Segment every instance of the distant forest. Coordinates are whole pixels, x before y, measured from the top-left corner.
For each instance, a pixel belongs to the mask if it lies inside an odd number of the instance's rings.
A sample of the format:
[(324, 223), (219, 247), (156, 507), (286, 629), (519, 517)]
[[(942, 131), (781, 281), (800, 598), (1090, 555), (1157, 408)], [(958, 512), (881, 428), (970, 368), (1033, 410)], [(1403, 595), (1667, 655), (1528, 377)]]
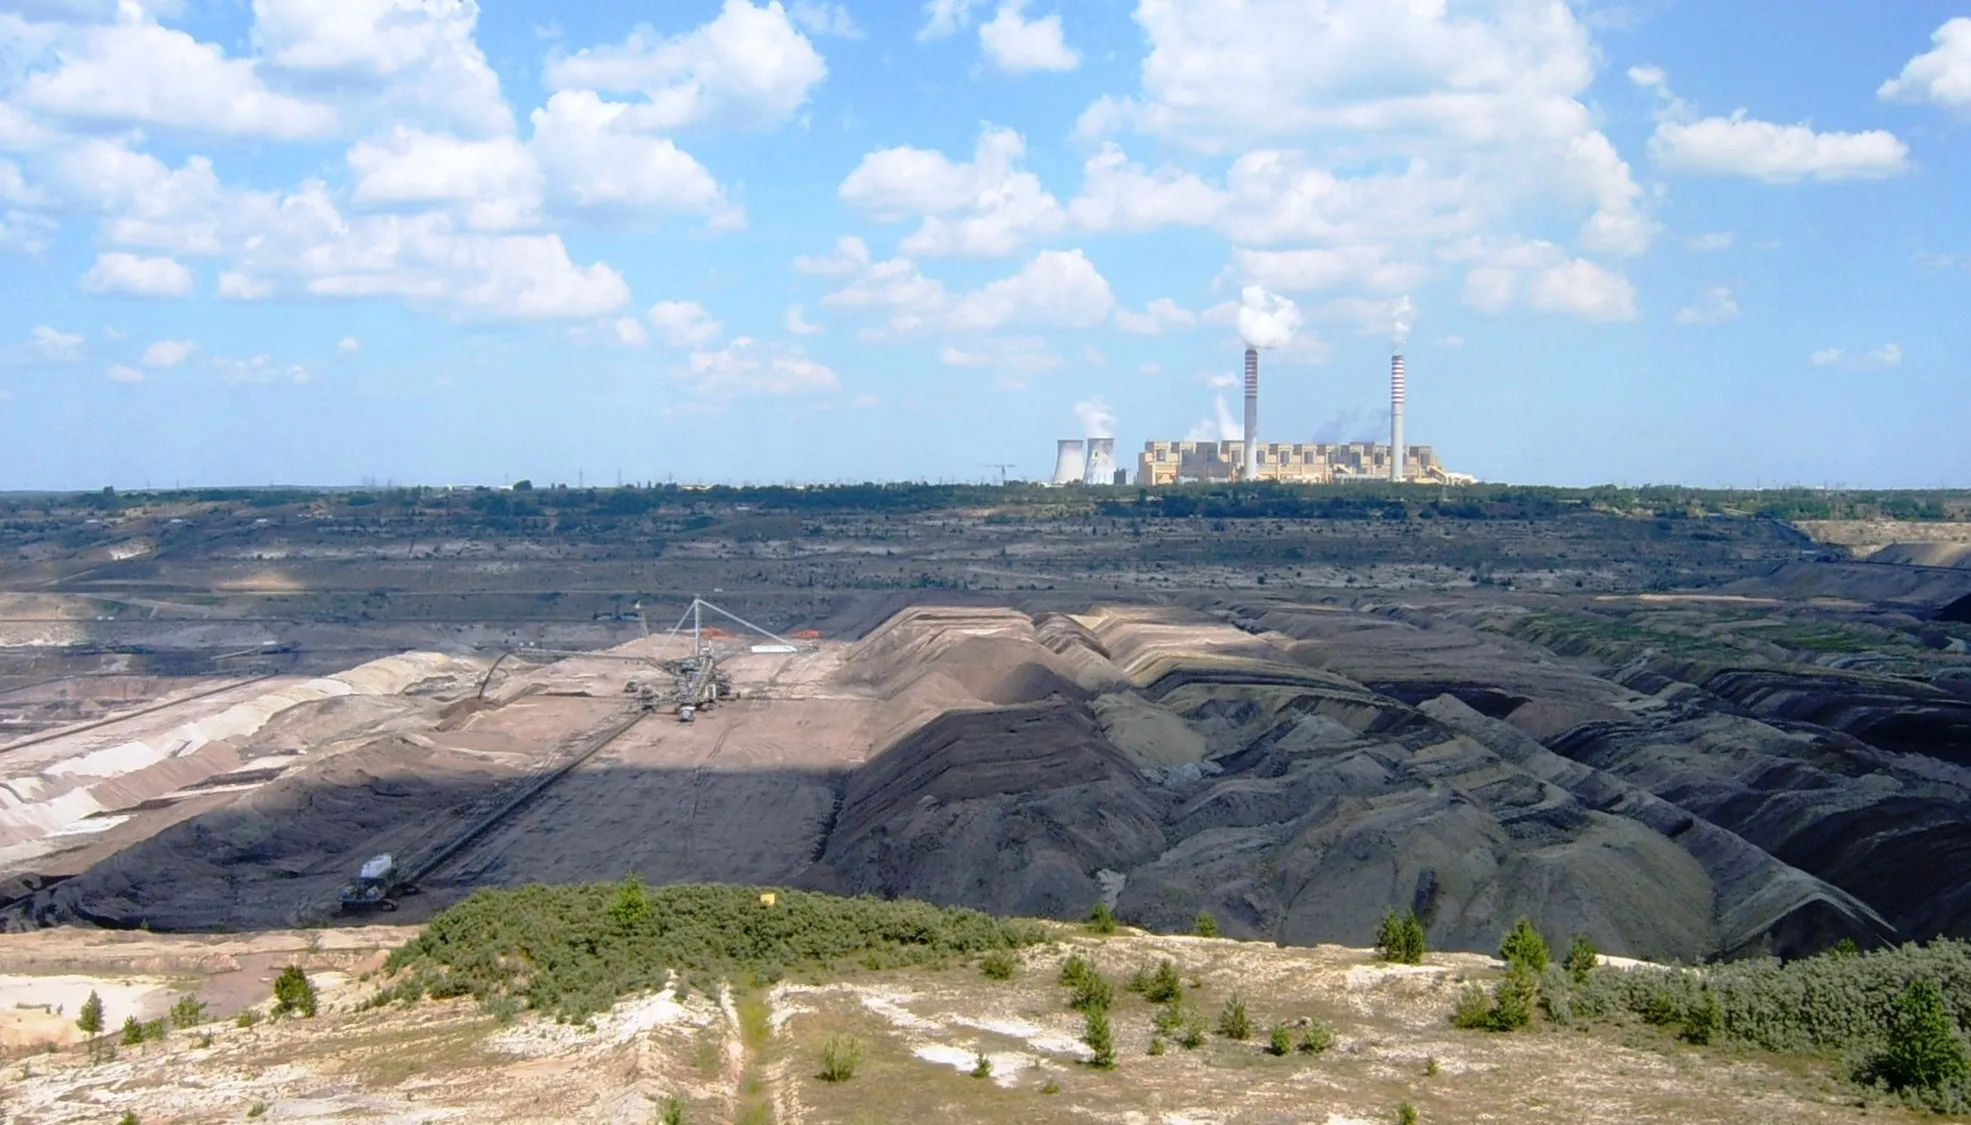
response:
[(1038, 518), (1097, 515), (1117, 519), (1376, 519), (1525, 520), (1588, 513), (1667, 519), (1730, 517), (1799, 520), (1888, 519), (1922, 521), (1971, 520), (1971, 490), (1720, 490), (1664, 486), (1571, 488), (1485, 484), (1450, 487), (1363, 482), (1325, 485), (1217, 484), (1144, 489), (1132, 486), (940, 485), (908, 483), (746, 487), (657, 485), (604, 488), (520, 483), (506, 489), (418, 487), (375, 489), (226, 488), (146, 492), (0, 493), (0, 511), (13, 518), (87, 513), (92, 516), (170, 515), (174, 510), (230, 505), (270, 516), (304, 515), (349, 517), (403, 515), (509, 518), (553, 516), (605, 520), (654, 516), (728, 515), (749, 510), (793, 515), (904, 514), (953, 510), (994, 518)]

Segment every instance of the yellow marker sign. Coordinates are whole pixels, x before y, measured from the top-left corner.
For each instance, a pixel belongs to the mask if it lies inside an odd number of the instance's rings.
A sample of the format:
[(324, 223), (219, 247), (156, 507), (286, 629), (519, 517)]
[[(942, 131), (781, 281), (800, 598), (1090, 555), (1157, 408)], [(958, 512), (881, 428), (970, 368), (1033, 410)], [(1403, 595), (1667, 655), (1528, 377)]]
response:
[(776, 894), (773, 892), (765, 892), (760, 895), (760, 901), (764, 906), (773, 907), (776, 903)]

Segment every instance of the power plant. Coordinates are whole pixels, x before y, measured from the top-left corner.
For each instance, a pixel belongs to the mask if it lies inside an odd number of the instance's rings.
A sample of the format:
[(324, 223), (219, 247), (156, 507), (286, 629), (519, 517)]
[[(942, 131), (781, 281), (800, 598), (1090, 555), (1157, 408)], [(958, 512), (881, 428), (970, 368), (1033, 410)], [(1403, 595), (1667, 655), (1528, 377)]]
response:
[(1057, 460), (1052, 480), (1053, 485), (1066, 485), (1085, 482), (1086, 464), (1083, 439), (1063, 439), (1058, 442)]
[(1257, 439), (1258, 423), (1258, 350), (1249, 345), (1245, 352), (1245, 390), (1243, 436), (1245, 445), (1243, 463), (1243, 479), (1251, 480), (1258, 479)]
[(1090, 485), (1106, 485), (1111, 483), (1116, 466), (1115, 459), (1115, 440), (1111, 437), (1087, 439), (1086, 474), (1083, 482)]
[[(1391, 432), (1390, 449), (1397, 451), (1404, 451), (1405, 361), (1403, 355), (1399, 349), (1391, 357)], [(1394, 455), (1390, 460), (1389, 481), (1401, 484), (1406, 478), (1405, 458)]]

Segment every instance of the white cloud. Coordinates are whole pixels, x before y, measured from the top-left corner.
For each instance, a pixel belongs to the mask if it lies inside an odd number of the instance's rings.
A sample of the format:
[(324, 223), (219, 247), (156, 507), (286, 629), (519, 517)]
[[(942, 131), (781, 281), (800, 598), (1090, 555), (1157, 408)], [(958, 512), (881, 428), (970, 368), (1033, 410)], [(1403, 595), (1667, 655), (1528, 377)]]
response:
[(640, 321), (633, 317), (619, 317), (612, 321), (610, 326), (615, 342), (624, 347), (640, 348), (647, 344), (648, 336)]
[(927, 0), (924, 6), (926, 21), (916, 34), (916, 40), (921, 41), (950, 36), (970, 23), (971, 9), (981, 0)]
[(1735, 232), (1724, 232), (1709, 232), (1692, 237), (1686, 244), (1690, 250), (1700, 252), (1718, 252), (1732, 248), (1736, 242)]
[(798, 336), (811, 336), (823, 333), (826, 328), (806, 321), (801, 303), (796, 303), (789, 306), (783, 317), (783, 328), (791, 334)]
[(337, 353), (344, 356), (353, 355), (361, 350), (361, 343), (352, 336), (345, 336), (338, 341), (336, 348)]
[(349, 149), (347, 161), (356, 178), (350, 200), (359, 206), (444, 205), (457, 207), (468, 226), (480, 230), (502, 230), (535, 224), (544, 186), (541, 172), (530, 151), (510, 136), (471, 141), (444, 134), (433, 134), (399, 125), (375, 143), (361, 142)]
[(855, 23), (845, 4), (823, 0), (794, 0), (787, 11), (791, 19), (811, 34), (852, 39), (863, 39), (863, 32)]
[(744, 336), (735, 338), (719, 349), (691, 352), (686, 370), (680, 374), (697, 394), (711, 398), (730, 398), (757, 395), (788, 395), (809, 394), (840, 389), (838, 377), (830, 368), (806, 356), (798, 347), (759, 342)]
[(1605, 322), (1634, 320), (1637, 315), (1634, 286), (1623, 276), (1586, 260), (1577, 259), (1548, 268), (1537, 275), (1532, 284), (1529, 303), (1535, 310), (1567, 314), (1584, 320)]
[(155, 342), (145, 349), (140, 362), (147, 367), (166, 368), (178, 365), (197, 351), (197, 344), (189, 340), (164, 339)]
[(1701, 326), (1714, 325), (1737, 319), (1740, 315), (1740, 309), (1735, 296), (1728, 287), (1718, 286), (1707, 290), (1701, 305), (1680, 309), (1676, 316), (1677, 324), (1688, 326)]
[(1739, 176), (1775, 183), (1788, 183), (1810, 178), (1819, 180), (1882, 179), (1908, 171), (1907, 146), (1892, 134), (1878, 129), (1858, 133), (1816, 132), (1808, 124), (1782, 125), (1747, 118), (1743, 109), (1727, 117), (1709, 117), (1690, 123), (1667, 121), (1659, 124), (1648, 145), (1651, 158), (1670, 170), (1694, 175)]
[(15, 210), (0, 212), (0, 250), (37, 255), (48, 249), (57, 224), (46, 216)]
[(297, 384), (308, 382), (311, 376), (305, 367), (295, 364), (280, 364), (263, 353), (244, 360), (220, 356), (213, 357), (211, 364), (225, 382), (241, 384), (269, 384), (283, 379)]
[(1085, 163), (1082, 191), (1067, 208), (1074, 224), (1090, 231), (1130, 230), (1137, 231), (1178, 224), (1199, 225), (1212, 222), (1227, 205), (1227, 193), (1206, 184), (1194, 174), (1167, 169), (1152, 173), (1128, 161), (1120, 145), (1105, 141), (1099, 152)]
[(543, 79), (551, 90), (641, 92), (648, 100), (631, 108), (631, 125), (639, 129), (670, 129), (699, 124), (758, 126), (777, 124), (792, 116), (827, 73), (826, 64), (777, 1), (760, 8), (746, 0), (726, 0), (719, 15), (708, 24), (681, 35), (665, 37), (642, 25), (621, 44), (591, 48), (549, 58)]
[(722, 333), (722, 325), (695, 301), (664, 301), (656, 304), (648, 312), (649, 319), (669, 346), (682, 349), (702, 347), (717, 338)]
[(142, 382), (144, 378), (143, 372), (135, 368), (126, 365), (118, 364), (110, 367), (106, 372), (106, 377), (113, 381), (128, 383)]
[(1280, 349), (1290, 344), (1300, 324), (1300, 314), (1295, 302), (1257, 285), (1247, 285), (1241, 291), (1241, 298), (1236, 317), (1239, 334), (1248, 347), (1265, 349)]
[(1118, 307), (1115, 311), (1115, 320), (1118, 328), (1129, 333), (1150, 336), (1160, 335), (1171, 328), (1188, 327), (1196, 323), (1196, 315), (1167, 298), (1156, 298), (1147, 303), (1144, 313), (1136, 313), (1126, 308)]
[(939, 361), (946, 366), (965, 367), (990, 370), (1010, 375), (1032, 375), (1061, 370), (1066, 362), (1048, 349), (1044, 340), (1031, 337), (985, 338), (965, 347), (946, 345), (939, 350)]
[(1011, 129), (987, 126), (981, 131), (971, 163), (955, 163), (938, 151), (901, 146), (870, 152), (842, 182), (837, 195), (846, 203), (884, 222), (924, 215), (922, 226), (901, 244), (904, 254), (927, 256), (1005, 256), (1016, 252), (1029, 238), (1060, 229), (1064, 218), (1055, 198), (1044, 191), (1037, 176), (1016, 166), (1026, 151), (1023, 139)]
[(160, 26), (135, 3), (125, 3), (112, 24), (68, 26), (55, 50), (60, 65), (27, 74), (16, 95), (20, 103), (54, 118), (108, 125), (141, 125), (210, 134), (296, 139), (325, 134), (335, 128), (336, 114), (327, 106), (277, 93), (261, 81), (252, 60), (228, 58), (218, 46), (198, 41), (186, 32)]
[(1884, 82), (1877, 92), (1879, 97), (1891, 100), (1929, 103), (1971, 116), (1971, 17), (1956, 17), (1947, 21), (1932, 34), (1934, 49), (1911, 59), (1897, 78)]
[(189, 297), (192, 287), (192, 275), (185, 266), (168, 257), (146, 257), (120, 252), (107, 252), (99, 255), (80, 283), (85, 291), (97, 294), (116, 294), (149, 297)]
[(510, 134), (514, 123), (497, 79), (473, 37), (479, 4), (463, 0), (254, 0), (253, 38), (269, 72), (295, 88), (316, 91), (340, 106), (344, 122), (414, 121), (437, 130), (478, 137)]
[(76, 361), (83, 358), (85, 338), (81, 335), (65, 333), (45, 324), (31, 329), (32, 346), (43, 359), (60, 362)]
[(217, 293), (222, 299), (249, 301), (266, 299), (274, 295), (275, 287), (272, 282), (237, 271), (222, 271), (218, 278)]
[(946, 324), (959, 329), (993, 329), (1012, 323), (1075, 327), (1091, 327), (1107, 318), (1115, 305), (1111, 288), (1089, 259), (1079, 249), (1067, 251), (1042, 251), (1013, 276), (989, 283), (957, 300), (945, 318)]
[(549, 173), (551, 189), (576, 207), (628, 213), (678, 212), (704, 214), (713, 229), (726, 230), (744, 226), (744, 211), (726, 201), (725, 192), (704, 166), (668, 139), (641, 132), (632, 105), (604, 101), (591, 91), (562, 91), (551, 96), (546, 106), (531, 113), (534, 134), (529, 146)]
[(1900, 364), (1903, 354), (1899, 346), (1892, 342), (1858, 355), (1852, 355), (1837, 346), (1818, 350), (1809, 357), (1812, 364), (1818, 366), (1839, 367), (1850, 370), (1865, 370), (1892, 367)]
[(1013, 74), (1022, 74), (1037, 71), (1068, 71), (1076, 69), (1080, 62), (1080, 54), (1065, 44), (1060, 15), (1054, 14), (1029, 20), (1022, 15), (1028, 0), (1002, 0), (993, 19), (981, 25), (979, 31), (982, 53), (999, 70)]
[(1161, 374), (1164, 370), (1161, 364), (1153, 362), (1147, 362), (1139, 365), (1138, 370), (1140, 374), (1152, 376)]
[(1090, 399), (1075, 404), (1074, 411), (1081, 422), (1085, 437), (1094, 438), (1113, 438), (1118, 418), (1105, 399), (1098, 395)]
[(1233, 270), (1243, 279), (1278, 291), (1301, 292), (1332, 289), (1347, 286), (1389, 293), (1414, 287), (1425, 281), (1429, 270), (1417, 263), (1387, 261), (1389, 247), (1375, 245), (1361, 245), (1332, 248), (1285, 251), (1233, 250)]

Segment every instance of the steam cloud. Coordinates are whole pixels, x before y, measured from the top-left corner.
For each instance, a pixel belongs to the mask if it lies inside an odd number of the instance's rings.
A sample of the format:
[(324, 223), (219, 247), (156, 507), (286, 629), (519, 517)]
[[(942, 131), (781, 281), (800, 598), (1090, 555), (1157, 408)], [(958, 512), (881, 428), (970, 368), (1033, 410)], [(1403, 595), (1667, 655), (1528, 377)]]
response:
[(1074, 409), (1081, 421), (1086, 438), (1113, 438), (1117, 417), (1102, 397), (1098, 396), (1076, 404)]
[(1411, 322), (1415, 319), (1416, 309), (1407, 294), (1397, 302), (1392, 312), (1392, 346), (1398, 350), (1403, 349), (1411, 330)]
[(1249, 347), (1264, 349), (1282, 348), (1290, 343), (1300, 324), (1300, 315), (1293, 300), (1269, 292), (1260, 286), (1246, 286), (1241, 293), (1242, 303), (1238, 313), (1238, 325), (1241, 337)]

